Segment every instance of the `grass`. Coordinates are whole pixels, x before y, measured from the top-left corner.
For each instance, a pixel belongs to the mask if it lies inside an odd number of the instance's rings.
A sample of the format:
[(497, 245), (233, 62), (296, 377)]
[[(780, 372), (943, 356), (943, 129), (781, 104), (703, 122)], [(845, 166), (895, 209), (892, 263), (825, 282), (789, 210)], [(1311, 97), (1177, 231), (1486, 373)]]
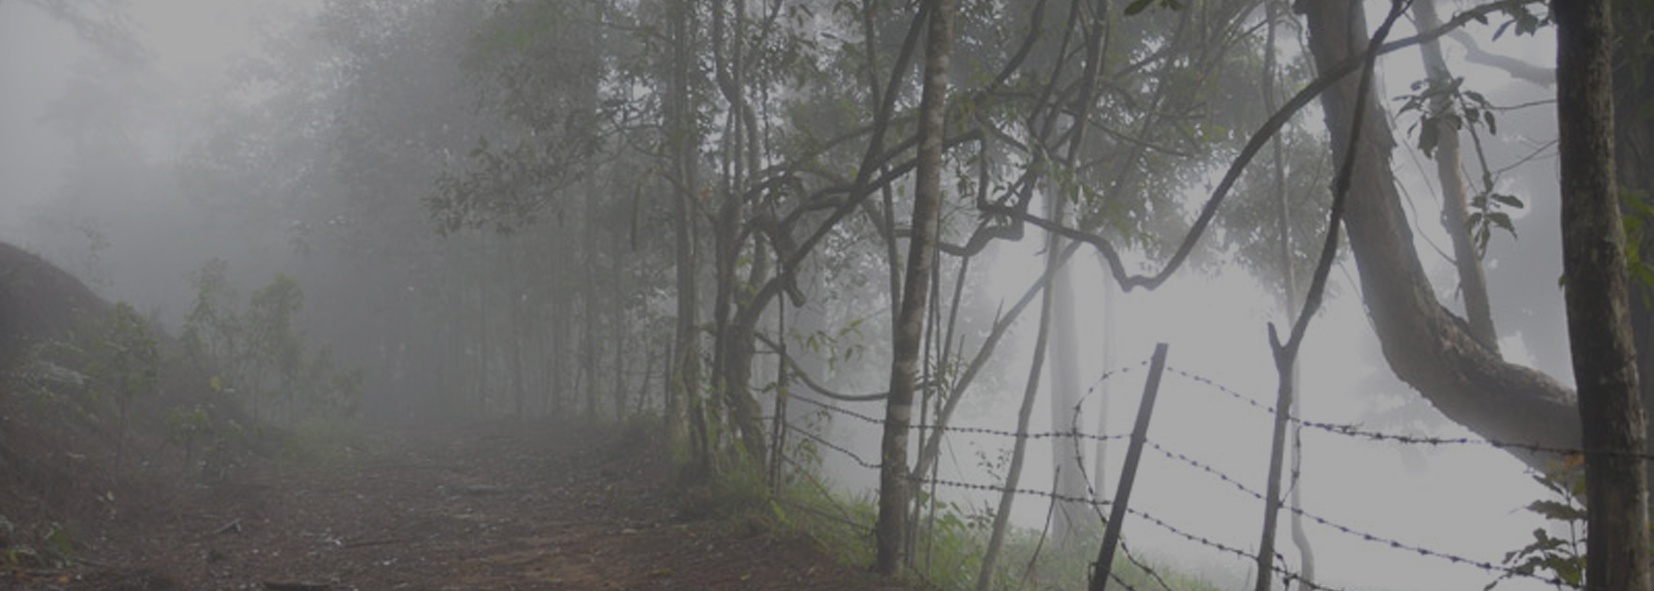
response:
[[(877, 516), (877, 500), (870, 495), (846, 495), (832, 490), (831, 485), (808, 473), (795, 473), (782, 489), (767, 502), (770, 523), (779, 533), (807, 536), (842, 563), (863, 567), (875, 561), (873, 529)], [(921, 516), (922, 530), (912, 552), (913, 566), (907, 575), (926, 586), (947, 591), (975, 591), (992, 516), (954, 504), (939, 504), (934, 515)], [(1084, 589), (1100, 542), (1100, 532), (1062, 549), (1033, 529), (1013, 528), (1009, 533), (990, 588), (1001, 591), (1036, 589)], [(1173, 567), (1118, 553), (1113, 571), (1125, 585), (1112, 581), (1110, 589), (1162, 590), (1168, 587), (1177, 591), (1216, 591), (1217, 587), (1203, 580), (1179, 572)]]
[(278, 459), (296, 464), (328, 463), (346, 465), (358, 459), (389, 450), (392, 443), (381, 435), (370, 432), (359, 423), (349, 419), (333, 417), (315, 417), (301, 420), (292, 427), (291, 434), (283, 442)]

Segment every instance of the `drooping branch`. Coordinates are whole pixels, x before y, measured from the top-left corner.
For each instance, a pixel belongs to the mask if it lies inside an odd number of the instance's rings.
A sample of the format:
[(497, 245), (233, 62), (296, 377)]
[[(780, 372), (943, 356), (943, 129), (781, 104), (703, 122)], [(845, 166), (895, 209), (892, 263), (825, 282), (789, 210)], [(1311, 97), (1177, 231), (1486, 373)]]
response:
[(1555, 71), (1509, 56), (1488, 52), (1468, 33), (1461, 29), (1451, 31), (1448, 35), (1466, 49), (1465, 61), (1499, 69), (1518, 79), (1524, 80), (1543, 87), (1549, 88), (1555, 85)]
[[(1252, 135), (1213, 190), (1187, 234), (1160, 271), (1151, 275), (1133, 274), (1127, 271), (1118, 250), (1105, 238), (1092, 232), (1066, 227), (1031, 214), (1026, 210), (991, 204), (978, 206), (986, 213), (1005, 216), (1026, 222), (1069, 239), (1090, 244), (1102, 254), (1115, 280), (1127, 291), (1140, 287), (1149, 290), (1157, 289), (1184, 263), (1215, 217), (1219, 207), (1254, 157), (1283, 126), (1305, 106), (1361, 67), (1367, 52), (1358, 49), (1322, 71), (1319, 76), (1285, 103)], [(1377, 49), (1377, 55), (1382, 55), (1437, 38), (1495, 11), (1533, 3), (1538, 0), (1506, 0), (1485, 5), (1460, 13), (1441, 27), (1415, 36), (1385, 43)]]
[[(1381, 106), (1371, 97), (1356, 111), (1358, 89), (1352, 80), (1342, 80), (1321, 98), (1337, 159), (1343, 160), (1351, 148), (1349, 131), (1356, 116), (1365, 119), (1367, 128), (1355, 148), (1345, 224), (1359, 273), (1364, 302), (1390, 368), (1452, 420), (1493, 441), (1576, 448), (1581, 438), (1572, 391), (1540, 371), (1503, 362), (1472, 337), (1467, 324), (1441, 306), (1419, 260), (1391, 167), (1394, 140)], [(1328, 2), (1307, 3), (1310, 46), (1318, 68), (1325, 74), (1359, 56), (1367, 44), (1358, 3)], [(1518, 451), (1517, 458), (1541, 468), (1549, 457)]]

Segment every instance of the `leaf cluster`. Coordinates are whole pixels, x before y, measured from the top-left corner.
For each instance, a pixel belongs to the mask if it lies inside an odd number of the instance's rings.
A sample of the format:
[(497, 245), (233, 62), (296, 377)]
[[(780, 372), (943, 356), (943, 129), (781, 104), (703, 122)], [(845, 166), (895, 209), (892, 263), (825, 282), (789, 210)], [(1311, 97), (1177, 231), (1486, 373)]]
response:
[(1621, 195), (1622, 223), (1626, 234), (1625, 251), (1627, 262), (1627, 272), (1633, 280), (1644, 288), (1636, 291), (1642, 295), (1645, 305), (1654, 301), (1654, 261), (1649, 261), (1645, 249), (1654, 235), (1650, 233), (1654, 225), (1654, 206), (1638, 192), (1625, 191)]
[(1411, 86), (1413, 93), (1395, 98), (1402, 103), (1400, 113), (1418, 112), (1419, 118), (1409, 129), (1409, 134), (1417, 133), (1417, 146), (1427, 157), (1436, 158), (1435, 152), (1443, 140), (1443, 133), (1469, 132), (1483, 171), (1480, 190), (1470, 200), (1465, 231), (1469, 232), (1480, 256), (1485, 257), (1488, 244), (1495, 228), (1508, 232), (1513, 238), (1518, 236), (1509, 211), (1522, 209), (1526, 205), (1518, 197), (1496, 191), (1495, 173), (1487, 166), (1477, 129), (1484, 126), (1489, 135), (1496, 135), (1498, 130), (1495, 106), (1480, 92), (1464, 88), (1464, 77), (1449, 78), (1438, 76), (1414, 82)]
[(1538, 500), (1528, 505), (1526, 509), (1552, 522), (1565, 525), (1569, 533), (1567, 537), (1555, 537), (1543, 528), (1534, 529), (1532, 542), (1505, 555), (1503, 562), (1510, 570), (1485, 586), (1484, 591), (1490, 590), (1503, 581), (1516, 576), (1552, 576), (1568, 588), (1583, 589), (1586, 556), (1583, 544), (1587, 515), (1586, 508), (1578, 502), (1584, 498), (1583, 456), (1577, 454), (1568, 457), (1545, 473), (1534, 476), (1534, 480), (1547, 489), (1556, 498)]
[(183, 337), (186, 353), (204, 373), (213, 375), (210, 381), (213, 391), (237, 396), (253, 405), (255, 418), (261, 403), (268, 399), (281, 405), (279, 409), (290, 420), (313, 414), (348, 416), (354, 414), (365, 374), (359, 369), (339, 369), (326, 345), (309, 352), (309, 342), (294, 323), (304, 301), (303, 291), (294, 278), (280, 273), (269, 284), (251, 294), (244, 305), (238, 305), (236, 293), (228, 279), (228, 264), (216, 258), (203, 266), (196, 274), (197, 297), (185, 322)]

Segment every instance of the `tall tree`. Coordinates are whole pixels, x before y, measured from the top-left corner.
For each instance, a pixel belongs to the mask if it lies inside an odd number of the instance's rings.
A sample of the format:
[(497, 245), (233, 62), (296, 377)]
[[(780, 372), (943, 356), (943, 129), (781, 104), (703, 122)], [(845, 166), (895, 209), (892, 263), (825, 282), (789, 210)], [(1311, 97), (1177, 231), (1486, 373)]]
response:
[(1638, 377), (1628, 312), (1625, 239), (1615, 180), (1611, 1), (1562, 0), (1551, 3), (1557, 26), (1557, 81), (1565, 296), (1583, 436), (1588, 514), (1586, 589), (1608, 591), (1650, 590), (1648, 498), (1642, 455), (1646, 450), (1646, 419), (1637, 388)]
[(912, 236), (908, 250), (901, 308), (893, 332), (893, 356), (882, 441), (879, 510), (877, 529), (877, 572), (887, 575), (894, 574), (904, 559), (908, 499), (911, 476), (908, 466), (908, 441), (917, 371), (940, 221), (943, 138), (946, 132), (946, 102), (956, 0), (929, 0), (924, 3), (919, 17), (928, 19), (921, 99), (919, 110), (918, 157), (912, 218)]
[(708, 451), (700, 409), (700, 340), (698, 324), (697, 241), (696, 221), (693, 212), (698, 184), (698, 156), (699, 136), (694, 114), (693, 77), (697, 71), (694, 63), (695, 31), (691, 3), (667, 0), (671, 57), (667, 75), (669, 83), (666, 95), (665, 134), (670, 173), (677, 312), (673, 356), (670, 362), (666, 419), (669, 433), (681, 435), (685, 424), (692, 429), (694, 450), (699, 460), (706, 461)]

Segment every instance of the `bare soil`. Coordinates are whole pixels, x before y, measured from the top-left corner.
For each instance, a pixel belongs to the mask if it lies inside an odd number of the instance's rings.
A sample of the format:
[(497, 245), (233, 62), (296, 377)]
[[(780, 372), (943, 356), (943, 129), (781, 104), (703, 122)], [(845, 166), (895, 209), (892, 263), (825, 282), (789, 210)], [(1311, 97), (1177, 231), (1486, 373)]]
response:
[(564, 423), (493, 423), (400, 439), (386, 451), (308, 463), (275, 460), (237, 482), (157, 500), (150, 510), (111, 519), (111, 528), (82, 544), (83, 565), (69, 570), (13, 570), (0, 579), (0, 587), (37, 590), (289, 589), (293, 590), (666, 589), (906, 589), (902, 585), (835, 562), (807, 537), (778, 533), (758, 519), (684, 521), (656, 441), (618, 441), (611, 435)]
[(808, 537), (779, 533), (761, 518), (699, 519), (717, 499), (679, 500), (660, 438), (644, 427), (624, 436), (583, 422), (501, 422), (423, 430), (414, 435), (386, 436), (371, 452), (339, 445), (292, 454), (293, 436), (264, 424), (233, 448), (244, 463), (205, 485), (199, 467), (164, 437), (167, 408), (204, 408), (222, 424), (259, 425), (206, 388), (207, 378), (184, 367), (166, 367), (160, 398), (145, 400), (130, 428), (116, 429), (107, 411), (70, 396), (25, 395), (15, 375), (37, 343), (69, 337), (75, 325), (109, 306), (79, 282), (34, 254), (0, 242), (0, 590), (269, 590), (886, 589), (908, 588), (835, 562)]

